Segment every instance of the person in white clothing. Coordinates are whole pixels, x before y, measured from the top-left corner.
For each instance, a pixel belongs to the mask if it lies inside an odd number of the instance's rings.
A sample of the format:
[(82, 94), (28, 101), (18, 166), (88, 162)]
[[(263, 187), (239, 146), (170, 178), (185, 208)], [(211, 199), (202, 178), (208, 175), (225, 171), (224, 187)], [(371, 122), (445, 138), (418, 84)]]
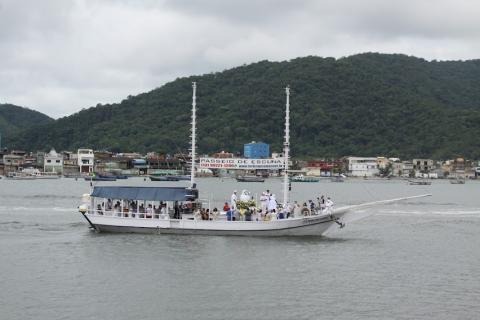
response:
[(285, 218), (293, 218), (294, 216), (294, 204), (289, 203), (285, 205), (284, 204)]
[(160, 214), (162, 214), (166, 215), (167, 213), (167, 208), (166, 204), (163, 204), (161, 205)]
[(334, 203), (330, 198), (329, 196), (325, 202), (326, 212), (331, 214), (333, 209)]
[(237, 191), (235, 190), (231, 196), (231, 207), (232, 211), (236, 210), (237, 208), (236, 204), (237, 202)]
[(272, 195), (269, 200), (268, 205), (268, 211), (271, 212), (272, 212), (272, 211), (277, 209), (277, 203), (275, 195)]
[(261, 204), (261, 208), (262, 212), (266, 212), (268, 207), (269, 198), (266, 193), (267, 192), (263, 192), (259, 199)]
[(295, 218), (300, 217), (302, 216), (301, 212), (301, 208), (297, 201), (294, 201), (293, 208), (293, 215)]

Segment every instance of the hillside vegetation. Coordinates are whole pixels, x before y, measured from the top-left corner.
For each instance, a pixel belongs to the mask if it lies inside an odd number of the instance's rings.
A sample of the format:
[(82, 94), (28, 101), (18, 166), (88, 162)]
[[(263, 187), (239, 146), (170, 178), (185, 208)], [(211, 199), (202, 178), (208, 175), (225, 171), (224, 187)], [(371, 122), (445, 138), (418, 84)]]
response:
[(221, 150), (242, 151), (243, 144), (253, 140), (272, 143), (272, 150), (280, 151), (282, 147), (285, 97), (284, 87), (289, 84), (292, 89), (291, 103), (292, 151), (295, 157), (334, 157), (347, 155), (449, 158), (460, 155), (480, 159), (480, 60), (432, 62), (409, 56), (367, 53), (339, 59), (314, 57), (305, 57), (283, 62), (264, 61), (216, 73), (180, 78), (150, 92), (127, 98), (118, 104), (99, 105), (47, 124), (24, 131), (10, 141), (13, 146), (30, 150), (54, 148), (58, 150), (85, 147), (110, 150), (175, 152), (188, 149), (191, 100), (191, 81), (198, 81), (198, 117), (199, 151), (205, 153), (216, 152)]
[(0, 104), (0, 134), (2, 135), (2, 139), (7, 139), (18, 134), (23, 131), (31, 128), (34, 126), (45, 124), (52, 123), (54, 120), (46, 115), (36, 111), (29, 109), (10, 104)]

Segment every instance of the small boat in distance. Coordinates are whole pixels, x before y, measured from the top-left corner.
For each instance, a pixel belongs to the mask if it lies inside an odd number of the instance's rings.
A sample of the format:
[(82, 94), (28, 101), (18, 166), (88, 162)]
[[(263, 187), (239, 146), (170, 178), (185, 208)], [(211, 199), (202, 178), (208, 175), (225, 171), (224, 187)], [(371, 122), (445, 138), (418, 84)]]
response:
[(13, 180), (32, 180), (36, 179), (36, 177), (32, 175), (27, 175), (20, 172), (10, 172), (6, 175), (6, 179)]
[(118, 180), (114, 177), (109, 177), (103, 176), (105, 177), (95, 176), (92, 176), (88, 177), (84, 177), (85, 181), (115, 181)]
[(180, 179), (176, 176), (168, 176), (170, 175), (162, 176), (156, 176), (150, 175), (149, 177), (151, 181), (180, 181)]
[(185, 181), (189, 181), (190, 180), (190, 176), (188, 175), (175, 175), (175, 177), (179, 180)]
[(465, 184), (466, 180), (465, 182), (465, 178), (457, 177), (458, 178), (450, 179), (449, 180), (451, 184)]
[[(102, 174), (98, 173), (97, 172), (96, 177), (101, 178), (107, 178), (124, 179), (128, 179), (128, 176), (124, 175), (107, 174)], [(108, 179), (107, 181), (109, 181)]]
[(40, 170), (33, 168), (25, 168), (19, 171), (11, 172), (7, 174), (6, 178), (14, 180), (26, 180), (47, 179), (58, 179), (61, 177), (55, 172), (41, 172)]
[(263, 177), (257, 176), (240, 175), (236, 177), (236, 180), (239, 182), (264, 182), (265, 180)]
[(297, 175), (290, 178), (290, 182), (319, 182), (320, 180), (320, 178), (311, 176), (306, 176), (302, 174), (298, 175)]
[(431, 185), (432, 183), (432, 182), (424, 180), (409, 180), (409, 185)]

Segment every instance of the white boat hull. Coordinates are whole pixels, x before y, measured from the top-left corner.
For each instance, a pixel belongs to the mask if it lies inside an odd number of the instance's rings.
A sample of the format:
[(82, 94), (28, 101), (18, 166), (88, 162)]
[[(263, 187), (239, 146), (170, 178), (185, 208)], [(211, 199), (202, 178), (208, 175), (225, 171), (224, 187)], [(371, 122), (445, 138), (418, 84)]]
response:
[(266, 221), (237, 221), (215, 220), (178, 219), (160, 218), (123, 217), (110, 213), (109, 215), (97, 214), (93, 211), (80, 211), (92, 228), (99, 232), (117, 232), (140, 233), (169, 234), (221, 235), (242, 236), (318, 236), (322, 235), (332, 227), (337, 226), (345, 226), (342, 222), (347, 214), (350, 214), (358, 209), (364, 209), (377, 205), (393, 203), (406, 200), (427, 197), (431, 194), (425, 194), (423, 195), (413, 196), (372, 202), (342, 207), (334, 210), (332, 214), (323, 214), (304, 217)]
[(91, 223), (98, 232), (116, 232), (139, 233), (168, 234), (216, 235), (241, 236), (319, 236), (323, 234), (332, 226), (338, 226), (335, 220), (340, 218), (344, 214), (336, 213), (333, 215), (321, 215), (298, 218), (267, 221), (229, 221), (221, 220), (213, 221), (182, 219), (178, 220), (174, 219), (165, 219), (126, 218), (86, 214), (85, 216)]

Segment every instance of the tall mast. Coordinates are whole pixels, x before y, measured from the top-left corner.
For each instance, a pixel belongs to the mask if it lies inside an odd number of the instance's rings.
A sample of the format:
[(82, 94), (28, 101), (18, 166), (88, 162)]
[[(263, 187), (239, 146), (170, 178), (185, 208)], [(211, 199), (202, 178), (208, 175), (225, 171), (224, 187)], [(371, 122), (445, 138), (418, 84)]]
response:
[(284, 152), (284, 170), (283, 193), (283, 204), (285, 208), (288, 204), (289, 199), (288, 184), (288, 178), (289, 160), (290, 138), (290, 102), (289, 104), (290, 89), (288, 85), (285, 89), (286, 95), (286, 101), (285, 124), (285, 129)]
[(195, 166), (196, 144), (196, 82), (193, 82), (192, 85), (193, 90), (192, 99), (192, 120), (191, 125), (192, 123), (191, 134), (191, 172), (190, 187), (193, 188), (195, 183)]

